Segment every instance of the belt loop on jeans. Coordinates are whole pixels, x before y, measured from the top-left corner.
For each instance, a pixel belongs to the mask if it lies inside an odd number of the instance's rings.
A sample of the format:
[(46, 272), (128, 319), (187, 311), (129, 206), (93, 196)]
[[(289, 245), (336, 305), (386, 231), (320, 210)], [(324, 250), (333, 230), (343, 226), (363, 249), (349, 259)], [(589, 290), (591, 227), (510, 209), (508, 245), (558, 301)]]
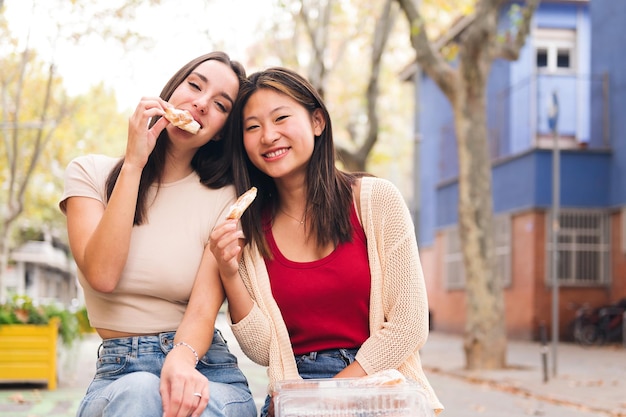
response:
[(97, 359), (99, 359), (101, 354), (101, 352), (103, 349), (103, 343), (100, 343), (100, 344), (97, 350)]
[(340, 347), (339, 352), (342, 357), (342, 358), (346, 364), (346, 365), (350, 365), (353, 361), (353, 360), (349, 353), (348, 349), (341, 348)]
[(135, 337), (137, 336), (133, 337), (132, 338), (131, 356), (136, 358), (137, 356), (138, 358), (139, 348), (139, 337)]
[(166, 333), (160, 333), (158, 337), (159, 337), (159, 341), (163, 348), (167, 349), (171, 349), (172, 339), (171, 341)]

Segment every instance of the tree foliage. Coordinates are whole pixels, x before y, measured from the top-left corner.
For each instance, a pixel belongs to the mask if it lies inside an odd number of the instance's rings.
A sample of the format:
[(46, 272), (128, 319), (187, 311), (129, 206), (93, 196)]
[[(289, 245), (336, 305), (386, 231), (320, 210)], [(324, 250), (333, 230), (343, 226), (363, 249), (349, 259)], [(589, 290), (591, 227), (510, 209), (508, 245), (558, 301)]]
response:
[[(99, 140), (111, 147), (115, 140), (108, 134), (120, 135), (119, 125), (124, 135), (126, 123), (121, 124), (114, 96), (97, 86), (85, 97), (70, 97), (65, 90), (62, 78), (56, 72), (54, 51), (59, 42), (75, 42), (86, 36), (93, 36), (95, 28), (106, 34), (106, 21), (119, 28), (118, 21), (110, 20), (132, 16), (132, 10), (143, 2), (138, 0), (127, 1), (120, 7), (90, 9), (93, 14), (87, 17), (86, 1), (32, 1), (32, 9), (47, 6), (52, 13), (65, 12), (64, 18), (51, 22), (57, 22), (49, 36), (50, 47), (44, 59), (29, 43), (33, 21), (27, 22), (28, 26), (23, 38), (14, 34), (4, 12), (6, 5), (0, 6), (0, 36), (4, 41), (0, 50), (0, 98), (2, 107), (0, 113), (1, 162), (0, 167), (0, 300), (5, 298), (3, 277), (8, 263), (8, 255), (21, 229), (37, 228), (63, 237), (63, 220), (56, 205), (62, 190), (62, 173), (68, 156), (76, 150), (87, 151)], [(113, 32), (107, 34), (122, 41), (128, 41), (129, 32), (125, 30), (121, 34)], [(20, 218), (25, 220), (17, 227)]]
[(278, 0), (275, 17), (265, 31), (268, 36), (257, 43), (250, 55), (250, 67), (265, 67), (269, 65), (284, 65), (301, 71), (322, 94), (332, 115), (337, 150), (345, 169), (356, 171), (367, 171), (393, 178), (396, 182), (409, 181), (410, 170), (403, 175), (390, 172), (401, 159), (405, 168), (410, 169), (406, 156), (411, 151), (410, 133), (407, 128), (411, 114), (411, 96), (406, 94), (407, 84), (403, 84), (398, 75), (401, 68), (397, 63), (409, 61), (411, 49), (406, 37), (406, 24), (398, 19), (398, 7), (392, 1), (370, 2), (363, 0)]

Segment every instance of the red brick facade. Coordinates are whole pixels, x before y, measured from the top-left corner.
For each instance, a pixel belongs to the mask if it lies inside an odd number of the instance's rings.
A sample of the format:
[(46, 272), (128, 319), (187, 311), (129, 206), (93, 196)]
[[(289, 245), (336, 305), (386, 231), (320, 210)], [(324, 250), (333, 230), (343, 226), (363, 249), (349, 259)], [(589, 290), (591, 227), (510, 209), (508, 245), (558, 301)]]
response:
[[(507, 330), (509, 337), (515, 339), (538, 340), (540, 325), (545, 323), (549, 337), (552, 320), (552, 289), (549, 283), (550, 271), (546, 271), (546, 215), (544, 211), (535, 210), (515, 213), (511, 218), (511, 285), (504, 288)], [(615, 302), (626, 297), (626, 248), (622, 248), (621, 225), (621, 213), (617, 212), (611, 216), (611, 240), (612, 250), (610, 268), (612, 278), (609, 287), (561, 287), (559, 291), (559, 328), (561, 340), (567, 340), (571, 338), (569, 326), (574, 317), (576, 308), (586, 302), (593, 307)], [(465, 318), (465, 290), (446, 290), (444, 274), (444, 263), (445, 233), (438, 233), (433, 247), (419, 248), (428, 292), (430, 309), (432, 313), (432, 326), (438, 330), (455, 333), (463, 333)]]

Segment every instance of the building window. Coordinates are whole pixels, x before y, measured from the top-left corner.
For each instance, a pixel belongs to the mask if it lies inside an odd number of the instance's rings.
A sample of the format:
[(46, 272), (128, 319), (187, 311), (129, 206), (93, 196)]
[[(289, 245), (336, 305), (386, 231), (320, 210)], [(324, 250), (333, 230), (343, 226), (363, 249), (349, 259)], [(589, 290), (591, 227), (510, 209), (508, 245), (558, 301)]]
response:
[[(604, 211), (574, 210), (564, 210), (559, 213), (557, 272), (560, 285), (589, 286), (600, 286), (609, 284), (610, 280), (610, 217), (608, 212)], [(548, 257), (546, 275), (548, 285), (552, 281), (553, 251), (553, 215), (551, 212), (547, 220), (547, 253)]]
[[(466, 285), (462, 253), (462, 247), (457, 225), (446, 230), (445, 235), (444, 276), (446, 288), (450, 290), (459, 289), (464, 289)], [(505, 288), (511, 285), (511, 220), (509, 215), (500, 215), (494, 217), (494, 243), (495, 265), (495, 272), (502, 280), (502, 284)]]
[(535, 47), (536, 63), (537, 71), (545, 73), (572, 72), (576, 70), (575, 66), (576, 44), (576, 33), (574, 30), (556, 29), (541, 29), (536, 29), (534, 43)]

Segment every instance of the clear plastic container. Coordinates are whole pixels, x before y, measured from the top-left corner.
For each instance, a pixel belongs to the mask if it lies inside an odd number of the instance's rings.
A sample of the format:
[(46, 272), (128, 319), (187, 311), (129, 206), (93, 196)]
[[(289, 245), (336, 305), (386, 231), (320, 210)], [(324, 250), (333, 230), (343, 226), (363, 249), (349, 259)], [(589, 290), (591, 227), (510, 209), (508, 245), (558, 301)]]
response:
[(423, 391), (417, 384), (406, 382), (396, 385), (369, 386), (363, 383), (361, 378), (346, 378), (342, 379), (323, 379), (289, 380), (277, 383), (274, 404), (276, 417), (434, 417), (434, 412), (429, 406)]

